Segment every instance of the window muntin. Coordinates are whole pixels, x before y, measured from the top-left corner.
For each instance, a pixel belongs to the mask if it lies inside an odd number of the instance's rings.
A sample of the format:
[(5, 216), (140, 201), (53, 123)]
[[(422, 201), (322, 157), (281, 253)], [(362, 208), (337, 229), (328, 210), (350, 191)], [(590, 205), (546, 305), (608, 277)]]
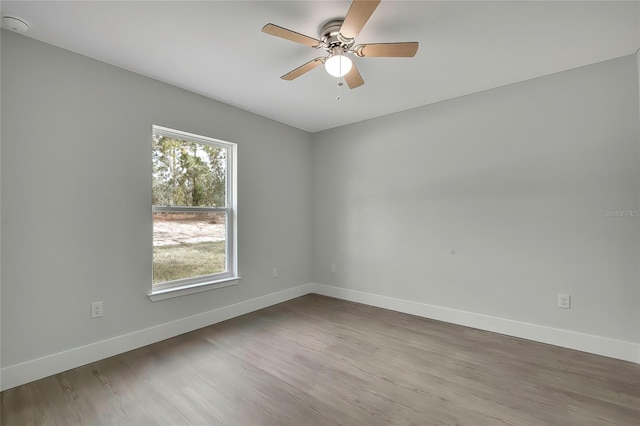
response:
[(197, 285), (207, 285), (237, 277), (237, 270), (235, 243), (235, 196), (234, 160), (236, 144), (157, 126), (153, 126), (152, 172), (153, 258), (153, 277), (152, 292), (180, 289)]

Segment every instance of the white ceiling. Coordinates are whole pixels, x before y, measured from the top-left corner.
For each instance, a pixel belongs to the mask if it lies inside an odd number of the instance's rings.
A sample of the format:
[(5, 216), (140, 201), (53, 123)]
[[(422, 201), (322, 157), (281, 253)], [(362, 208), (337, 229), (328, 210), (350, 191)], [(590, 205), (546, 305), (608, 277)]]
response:
[(366, 84), (352, 91), (343, 85), (340, 101), (336, 100), (337, 82), (320, 67), (293, 81), (282, 81), (279, 76), (320, 55), (317, 50), (262, 33), (261, 26), (270, 22), (316, 38), (321, 24), (330, 18), (345, 17), (350, 1), (1, 1), (1, 14), (20, 17), (30, 23), (28, 36), (162, 81), (310, 132), (323, 130), (634, 53), (640, 46), (640, 3), (636, 1), (539, 2), (507, 1), (495, 2), (473, 1), (401, 1), (383, 0), (357, 39), (357, 43), (409, 41), (421, 42), (416, 58), (354, 58)]

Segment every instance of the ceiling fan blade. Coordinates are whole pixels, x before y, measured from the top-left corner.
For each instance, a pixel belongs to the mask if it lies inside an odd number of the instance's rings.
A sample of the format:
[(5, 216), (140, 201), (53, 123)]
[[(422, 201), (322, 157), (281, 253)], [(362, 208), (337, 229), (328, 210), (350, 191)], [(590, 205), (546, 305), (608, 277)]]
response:
[(340, 29), (340, 34), (345, 38), (352, 39), (356, 38), (379, 4), (380, 0), (353, 0), (342, 25)]
[(349, 73), (347, 73), (344, 77), (345, 80), (350, 89), (357, 88), (365, 83), (354, 62)]
[(262, 28), (262, 32), (285, 39), (302, 44), (312, 47), (315, 47), (321, 44), (321, 41), (316, 39), (293, 31), (273, 24), (269, 23)]
[(295, 79), (317, 67), (323, 63), (325, 58), (320, 57), (312, 60), (308, 62), (288, 73), (282, 76), (281, 79), (290, 81)]
[(402, 42), (400, 43), (388, 43), (366, 44), (356, 46), (355, 50), (355, 54), (360, 57), (413, 57), (417, 52), (419, 46), (419, 42)]

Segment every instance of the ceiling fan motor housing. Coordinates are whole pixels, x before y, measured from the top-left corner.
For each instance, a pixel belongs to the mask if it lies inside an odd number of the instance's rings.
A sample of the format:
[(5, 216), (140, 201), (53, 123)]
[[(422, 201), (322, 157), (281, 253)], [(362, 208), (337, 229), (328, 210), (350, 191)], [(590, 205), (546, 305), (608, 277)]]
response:
[(340, 34), (340, 30), (345, 19), (333, 19), (326, 22), (321, 26), (320, 33), (320, 37), (326, 46), (321, 46), (330, 53), (335, 51), (336, 46), (346, 53), (353, 44), (355, 39), (346, 39)]

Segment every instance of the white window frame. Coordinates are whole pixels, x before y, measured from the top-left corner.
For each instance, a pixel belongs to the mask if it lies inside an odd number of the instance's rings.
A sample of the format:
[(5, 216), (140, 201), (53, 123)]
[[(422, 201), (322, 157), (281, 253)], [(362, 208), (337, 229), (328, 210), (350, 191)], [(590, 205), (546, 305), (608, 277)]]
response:
[(226, 216), (226, 253), (225, 257), (226, 267), (224, 272), (170, 281), (152, 285), (151, 291), (148, 296), (153, 301), (161, 300), (233, 285), (237, 284), (240, 278), (238, 274), (237, 249), (237, 181), (236, 170), (237, 144), (230, 142), (155, 125), (152, 126), (153, 134), (200, 144), (206, 144), (218, 146), (226, 149), (226, 176), (225, 180), (226, 194), (225, 207), (152, 206), (152, 214), (158, 212), (224, 212)]

